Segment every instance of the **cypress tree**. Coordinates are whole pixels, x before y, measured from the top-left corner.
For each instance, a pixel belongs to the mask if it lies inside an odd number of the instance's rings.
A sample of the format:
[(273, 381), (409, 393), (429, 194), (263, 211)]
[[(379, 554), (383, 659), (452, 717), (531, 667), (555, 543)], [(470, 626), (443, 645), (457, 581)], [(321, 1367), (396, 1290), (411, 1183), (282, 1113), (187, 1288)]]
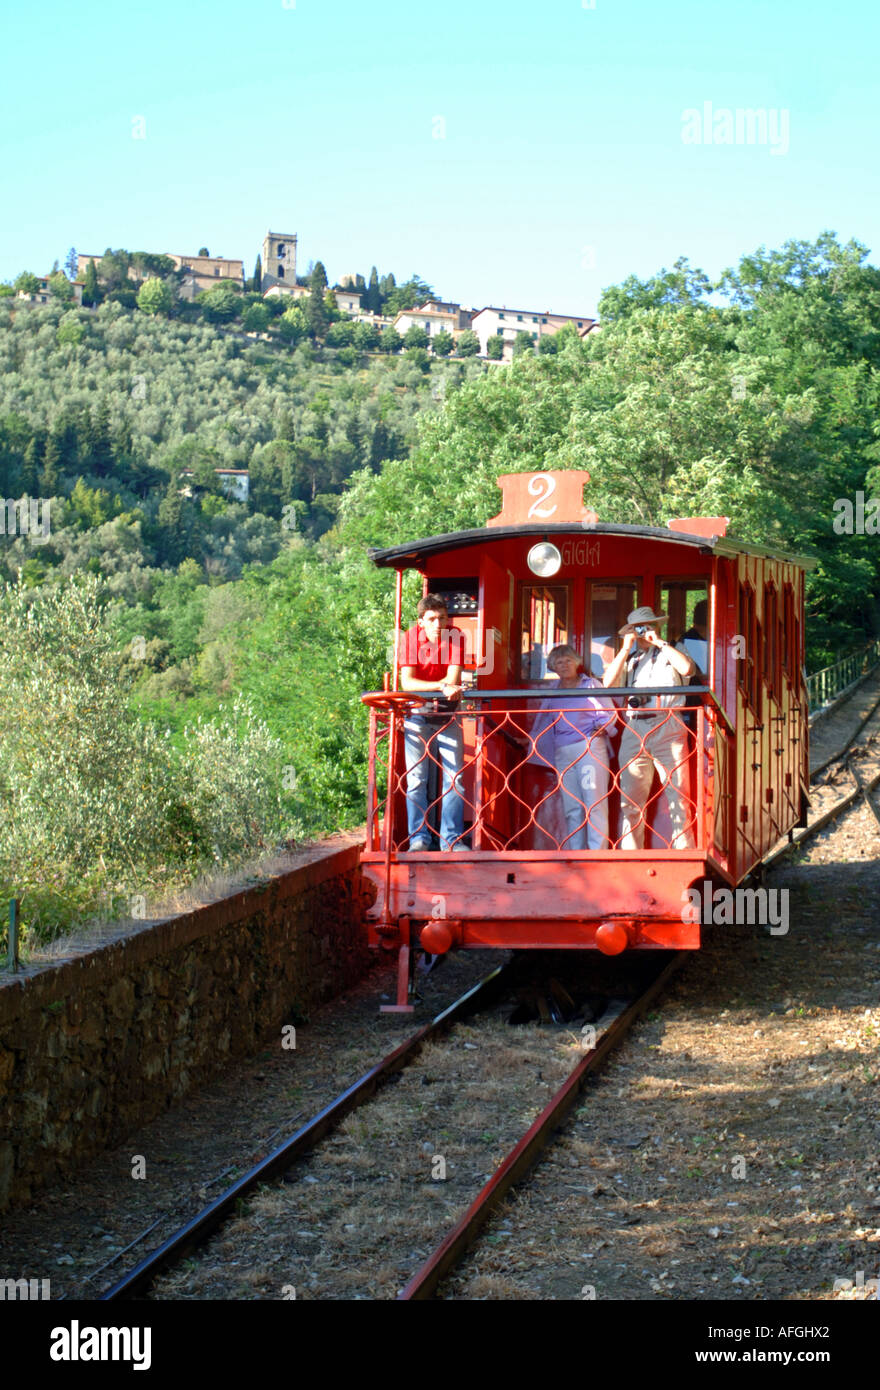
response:
[(101, 400), (92, 414), (86, 409), (83, 415), (82, 461), (96, 476), (103, 477), (112, 472), (113, 456), (109, 408), (106, 400)]
[(369, 312), (378, 314), (380, 310), (381, 300), (377, 267), (374, 265), (371, 270), (365, 305)]
[(117, 461), (123, 458), (127, 458), (131, 455), (133, 448), (133, 439), (131, 425), (127, 418), (123, 417), (117, 426), (112, 443), (112, 450)]
[(314, 338), (323, 338), (327, 332), (328, 322), (326, 308), (322, 297), (312, 293), (306, 303), (306, 314), (308, 319), (310, 332)]
[(258, 252), (255, 262), (252, 288), (254, 292), (260, 292), (262, 287), (262, 271), (261, 256)]
[(389, 447), (390, 434), (387, 427), (381, 420), (376, 423), (370, 442), (369, 465), (373, 471), (379, 472), (383, 461), (389, 457), (394, 457)]
[(158, 507), (158, 524), (160, 529), (159, 546), (161, 559), (167, 563), (177, 564), (184, 558), (185, 546), (183, 534), (183, 500), (179, 493), (180, 483), (173, 475), (169, 480), (165, 495)]
[(90, 259), (84, 275), (83, 304), (90, 306), (97, 304), (100, 296), (97, 273), (94, 259)]
[(42, 464), (44, 456), (47, 438), (47, 434), (45, 430), (37, 427), (28, 441), (24, 450), (24, 460), (26, 464), (38, 469)]
[[(39, 435), (34, 434), (25, 446), (20, 474), (20, 484), (22, 491), (28, 495), (33, 495), (37, 493), (43, 453), (43, 445)], [(46, 495), (41, 490), (40, 495)]]
[[(54, 440), (58, 453), (58, 466), (62, 472), (75, 473), (78, 467), (80, 447), (80, 432), (77, 418), (67, 409), (57, 417), (49, 441)], [(47, 451), (51, 445), (47, 442)]]
[(43, 453), (43, 461), (39, 477), (40, 495), (45, 498), (50, 498), (58, 495), (60, 484), (60, 474), (59, 470), (60, 452), (57, 439), (53, 434), (48, 436)]
[(328, 325), (328, 316), (324, 298), (327, 287), (327, 277), (325, 269), (322, 263), (318, 260), (310, 277), (310, 286), (311, 292), (305, 306), (306, 314), (312, 335), (317, 338), (321, 338), (325, 336)]
[(280, 499), (282, 503), (289, 501), (293, 496), (296, 474), (296, 462), (294, 450), (286, 450), (281, 464)]

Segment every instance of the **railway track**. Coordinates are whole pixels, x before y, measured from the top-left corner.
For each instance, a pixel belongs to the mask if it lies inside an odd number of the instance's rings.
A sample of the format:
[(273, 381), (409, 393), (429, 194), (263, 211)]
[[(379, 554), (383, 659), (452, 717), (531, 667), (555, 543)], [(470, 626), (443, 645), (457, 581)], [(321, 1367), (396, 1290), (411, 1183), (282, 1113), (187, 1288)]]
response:
[(817, 765), (811, 768), (811, 782), (816, 783), (824, 772), (834, 764), (843, 760), (864, 729), (875, 719), (880, 709), (880, 695), (878, 695), (867, 711), (860, 719), (841, 748)]
[[(371, 1100), (390, 1078), (398, 1075), (420, 1055), (426, 1044), (443, 1037), (455, 1025), (495, 1000), (510, 980), (510, 967), (500, 967), (386, 1056), (299, 1130), (292, 1134), (102, 1295), (102, 1302), (145, 1296), (159, 1276), (175, 1267), (223, 1226), (245, 1197), (290, 1170), (300, 1159), (312, 1153), (354, 1110)], [(441, 1284), (479, 1238), (481, 1232), (507, 1194), (529, 1173), (564, 1122), (588, 1081), (656, 999), (689, 955), (684, 952), (670, 957), (665, 953), (659, 968), (637, 996), (619, 1008), (616, 1015), (599, 1020), (596, 1044), (583, 1054), (533, 1122), (518, 1139), (430, 1255), (411, 1274), (397, 1296), (401, 1302), (433, 1298)], [(854, 779), (855, 788), (816, 817), (791, 843), (781, 846), (767, 862), (768, 867), (826, 827), (863, 797), (880, 825), (871, 794), (880, 783), (880, 771), (864, 781), (854, 763), (862, 750), (874, 744), (880, 724), (879, 697), (837, 754), (812, 771), (814, 784), (825, 774), (826, 785), (844, 770)], [(854, 746), (861, 734), (862, 745)]]
[[(241, 1200), (285, 1173), (304, 1157), (310, 1157), (347, 1116), (374, 1097), (382, 1086), (417, 1059), (427, 1044), (442, 1038), (458, 1023), (492, 1004), (516, 975), (510, 964), (497, 969), (395, 1049), (259, 1163), (229, 1186), (223, 1193), (130, 1270), (100, 1297), (105, 1302), (146, 1296), (158, 1278), (178, 1266), (237, 1213)], [(578, 1098), (587, 1081), (615, 1049), (688, 957), (686, 951), (677, 954), (665, 953), (637, 996), (605, 1011), (595, 1023), (596, 1044), (580, 1055), (576, 1064), (502, 1164), (496, 1170), (433, 1257), (410, 1280), (401, 1297), (408, 1299), (430, 1297), (440, 1280), (464, 1254), (504, 1195), (530, 1171)]]
[(286, 1172), (302, 1156), (309, 1153), (353, 1111), (370, 1100), (381, 1086), (415, 1060), (428, 1042), (442, 1037), (452, 1026), (495, 998), (509, 975), (509, 966), (501, 965), (389, 1053), (293, 1134), (229, 1186), (223, 1193), (163, 1242), (159, 1248), (141, 1261), (101, 1296), (101, 1302), (140, 1296), (148, 1290), (158, 1276), (181, 1261), (194, 1249), (205, 1242), (235, 1210), (238, 1203), (260, 1185)]
[(530, 1171), (567, 1117), (588, 1080), (623, 1039), (688, 958), (689, 952), (677, 952), (660, 968), (642, 993), (609, 1023), (594, 1047), (590, 1048), (527, 1131), (511, 1150), (462, 1217), (398, 1295), (398, 1301), (419, 1301), (431, 1298), (443, 1280), (471, 1247), (499, 1204), (513, 1187)]

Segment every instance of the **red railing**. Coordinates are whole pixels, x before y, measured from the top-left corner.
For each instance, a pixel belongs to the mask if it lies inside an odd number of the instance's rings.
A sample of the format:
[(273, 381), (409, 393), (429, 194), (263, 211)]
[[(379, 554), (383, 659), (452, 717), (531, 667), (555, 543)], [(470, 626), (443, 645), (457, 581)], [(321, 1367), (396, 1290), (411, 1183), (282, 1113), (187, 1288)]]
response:
[[(466, 692), (459, 704), (403, 692), (379, 692), (363, 696), (371, 711), (367, 850), (398, 853), (464, 849), (477, 854), (536, 850), (554, 852), (648, 849), (712, 850), (726, 860), (730, 827), (726, 798), (716, 795), (716, 753), (724, 751), (718, 768), (722, 788), (727, 787), (727, 743), (713, 695), (703, 688), (669, 687), (648, 692), (641, 688)], [(684, 694), (689, 704), (668, 704)]]

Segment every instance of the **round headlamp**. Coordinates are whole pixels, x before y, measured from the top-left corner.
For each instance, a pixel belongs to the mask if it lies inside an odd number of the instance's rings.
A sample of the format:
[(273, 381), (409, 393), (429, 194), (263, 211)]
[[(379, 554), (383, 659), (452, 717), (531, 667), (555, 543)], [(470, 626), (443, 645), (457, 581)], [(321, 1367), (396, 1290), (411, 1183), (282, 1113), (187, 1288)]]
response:
[(530, 570), (537, 576), (543, 578), (549, 578), (557, 574), (562, 564), (562, 556), (558, 548), (550, 542), (545, 541), (534, 545), (529, 551), (527, 557), (527, 563)]

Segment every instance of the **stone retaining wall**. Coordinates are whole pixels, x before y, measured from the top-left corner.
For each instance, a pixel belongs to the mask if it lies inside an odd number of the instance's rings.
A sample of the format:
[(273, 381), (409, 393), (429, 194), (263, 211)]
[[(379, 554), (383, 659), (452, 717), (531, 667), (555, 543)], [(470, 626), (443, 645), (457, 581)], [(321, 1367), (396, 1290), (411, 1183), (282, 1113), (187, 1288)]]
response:
[(263, 1037), (354, 983), (368, 967), (357, 837), (347, 835), (292, 857), (292, 868), (263, 883), (186, 914), (148, 925), (139, 925), (110, 943), (18, 976), (0, 975), (0, 1208), (25, 1203), (38, 1188), (62, 1177), (89, 1156), (110, 1146), (222, 1070), (230, 1058), (255, 1051)]

